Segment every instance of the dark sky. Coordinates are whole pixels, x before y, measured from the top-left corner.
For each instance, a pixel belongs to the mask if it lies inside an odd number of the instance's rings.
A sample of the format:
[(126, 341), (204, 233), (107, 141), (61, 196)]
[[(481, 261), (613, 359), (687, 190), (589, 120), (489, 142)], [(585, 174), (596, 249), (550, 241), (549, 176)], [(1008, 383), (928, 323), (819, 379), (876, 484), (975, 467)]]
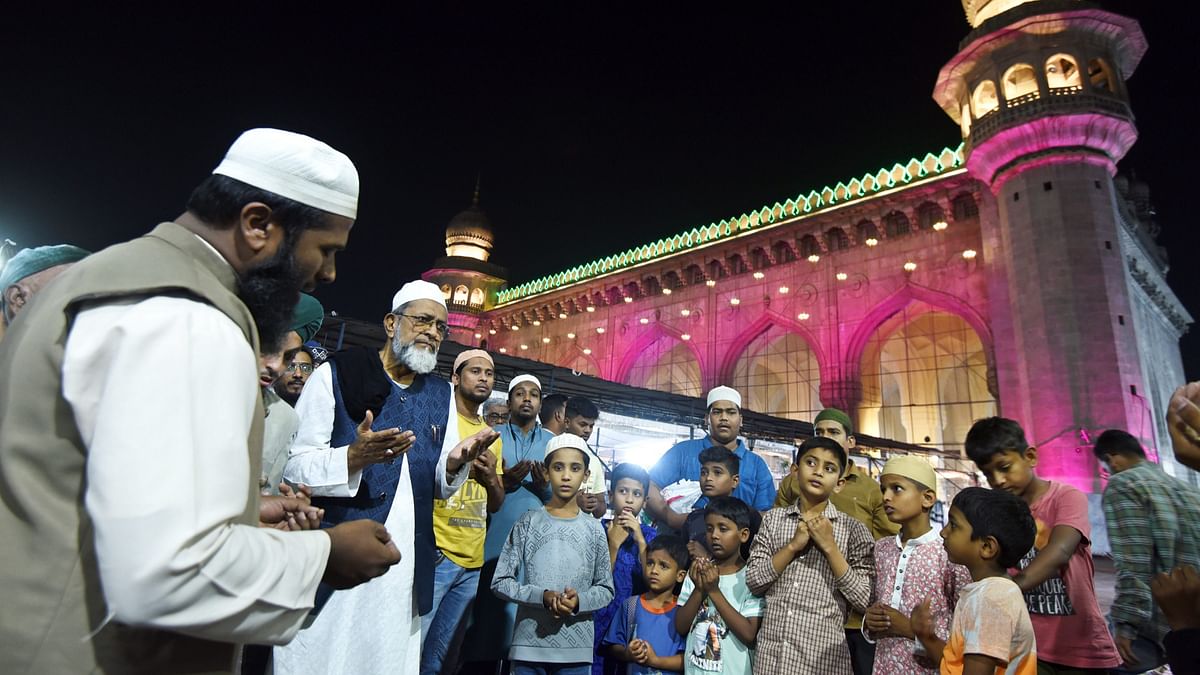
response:
[[(94, 249), (137, 235), (180, 212), (189, 190), (216, 165), (228, 144), (246, 127), (275, 126), (309, 133), (348, 153), (363, 178), (360, 216), (348, 251), (339, 258), (338, 283), (317, 292), (328, 308), (367, 319), (380, 315), (398, 285), (419, 275), (440, 254), (445, 223), (468, 204), (477, 173), (482, 176), (482, 204), (494, 223), (498, 242), (493, 258), (519, 282), (957, 144), (958, 128), (929, 97), (938, 73), (969, 29), (959, 2), (949, 0), (887, 3), (793, 3), (780, 11), (700, 11), (697, 5), (645, 6), (569, 3), (548, 5), (420, 3), (384, 11), (331, 3), (203, 3), (203, 13), (179, 15), (180, 9), (92, 9), (54, 14), (7, 8), (0, 22), (0, 233), (25, 245), (70, 242)], [(1188, 260), (1200, 241), (1190, 217), (1198, 98), (1197, 11), (1192, 3), (1112, 1), (1102, 5), (1140, 20), (1151, 48), (1128, 84), (1142, 137), (1121, 166), (1148, 181), (1174, 267), (1169, 279), (1189, 309), (1200, 316), (1200, 267)], [(1200, 336), (1184, 338), (1190, 377), (1200, 378)]]

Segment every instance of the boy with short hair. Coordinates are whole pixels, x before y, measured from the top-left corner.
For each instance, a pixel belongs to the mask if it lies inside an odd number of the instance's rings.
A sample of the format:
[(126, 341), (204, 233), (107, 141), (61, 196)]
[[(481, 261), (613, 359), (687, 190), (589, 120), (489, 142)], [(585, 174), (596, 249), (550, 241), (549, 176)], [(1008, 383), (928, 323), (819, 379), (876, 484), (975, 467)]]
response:
[(968, 674), (1035, 675), (1038, 671), (1037, 648), (1032, 624), (1020, 590), (1007, 573), (1033, 544), (1037, 529), (1028, 506), (1019, 498), (1003, 491), (969, 487), (956, 496), (940, 534), (949, 561), (966, 566), (973, 581), (963, 589), (953, 614), (948, 640), (942, 641), (936, 634), (929, 601), (915, 607), (911, 618), (913, 630), (942, 675)]
[(626, 462), (614, 467), (611, 479), (610, 499), (615, 516), (611, 521), (601, 521), (607, 527), (607, 543), (613, 572), (614, 600), (594, 615), (595, 633), (595, 644), (598, 656), (593, 663), (592, 671), (594, 675), (617, 672), (619, 664), (606, 656), (600, 648), (610, 625), (630, 597), (642, 592), (645, 588), (642, 571), (647, 561), (648, 545), (654, 541), (657, 533), (654, 528), (641, 523), (640, 518), (650, 481), (648, 472), (637, 464)]
[(603, 654), (611, 660), (629, 664), (624, 671), (627, 675), (649, 675), (665, 671), (682, 672), (686, 642), (674, 625), (678, 606), (675, 590), (686, 578), (689, 561), (686, 544), (681, 538), (667, 535), (655, 539), (647, 548), (643, 573), (648, 591), (643, 594), (625, 599), (602, 640)]
[(1023, 554), (1013, 579), (1023, 592), (1038, 641), (1039, 668), (1042, 673), (1083, 670), (1107, 671), (1120, 665), (1121, 661), (1098, 604), (1094, 586), (1094, 567), (1090, 545), (1090, 523), (1087, 497), (1073, 486), (1040, 478), (1034, 473), (1038, 460), (1037, 449), (1029, 444), (1020, 425), (1011, 419), (992, 417), (976, 421), (966, 436), (965, 447), (967, 454), (983, 473), (992, 487), (1020, 497), (1029, 507), (1038, 528), (1034, 546)]
[[(736, 455), (720, 447), (710, 447), (700, 452), (700, 485), (702, 496), (706, 498), (705, 503), (718, 496), (731, 496), (739, 483), (740, 461)], [(705, 520), (706, 516), (705, 507), (698, 507), (688, 514), (684, 530), (690, 555), (694, 558), (710, 557), (707, 547), (708, 534)]]
[(971, 582), (969, 571), (963, 566), (949, 562), (942, 541), (930, 523), (930, 512), (937, 498), (936, 475), (931, 465), (923, 458), (911, 455), (891, 457), (884, 465), (880, 479), (883, 507), (890, 521), (901, 525), (897, 536), (881, 538), (875, 542), (875, 585), (874, 602), (867, 611), (862, 632), (870, 639), (878, 640), (873, 666), (875, 675), (936, 675), (938, 669), (927, 667), (928, 658), (912, 630), (910, 616), (913, 609), (928, 599), (935, 633), (939, 638), (946, 639), (952, 614), (960, 590)]
[(763, 517), (762, 526), (752, 546), (746, 577), (750, 590), (767, 598), (767, 608), (758, 642), (754, 668), (756, 675), (811, 673), (850, 675), (852, 668), (844, 625), (850, 610), (864, 612), (870, 600), (874, 570), (874, 541), (864, 524), (838, 511), (828, 499), (843, 483), (848, 455), (839, 443), (827, 438), (818, 437), (806, 441), (797, 451), (795, 461), (799, 468), (799, 496), (796, 502), (784, 508), (774, 508)]
[[(578, 498), (580, 508), (599, 519), (604, 517), (609, 509), (605, 501), (606, 490), (605, 475), (605, 465), (598, 455), (589, 447), (584, 448), (590, 454), (591, 476), (580, 491)], [(596, 405), (589, 399), (579, 396), (574, 396), (567, 399), (564, 407), (565, 421), (563, 427), (564, 431), (578, 436), (586, 442), (592, 435), (600, 414)]]
[(683, 672), (690, 674), (709, 672), (750, 674), (754, 659), (754, 648), (761, 618), (765, 609), (765, 600), (753, 594), (746, 583), (743, 546), (751, 540), (752, 508), (739, 499), (730, 496), (713, 498), (707, 505), (705, 519), (708, 536), (708, 549), (711, 556), (693, 560), (679, 597), (682, 607), (677, 611), (675, 625), (678, 632), (687, 636)]
[(532, 675), (549, 667), (560, 675), (588, 675), (593, 659), (594, 633), (591, 614), (606, 606), (613, 598), (611, 567), (603, 529), (594, 518), (581, 512), (575, 498), (589, 471), (585, 440), (571, 434), (563, 434), (550, 440), (545, 449), (545, 464), (551, 489), (550, 499), (544, 508), (526, 512), (515, 524), (502, 550), (491, 586), (497, 597), (518, 604), (516, 625), (509, 654), (513, 675)]

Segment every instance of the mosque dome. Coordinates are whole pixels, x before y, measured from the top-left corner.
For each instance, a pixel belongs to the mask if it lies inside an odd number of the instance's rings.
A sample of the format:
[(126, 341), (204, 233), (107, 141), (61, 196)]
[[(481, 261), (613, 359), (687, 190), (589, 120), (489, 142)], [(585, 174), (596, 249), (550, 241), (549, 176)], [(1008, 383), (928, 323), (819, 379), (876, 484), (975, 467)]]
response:
[(489, 219), (479, 206), (479, 191), (477, 183), (471, 206), (454, 216), (449, 223), (446, 230), (446, 255), (453, 257), (467, 257), (487, 261), (494, 243), (494, 237)]

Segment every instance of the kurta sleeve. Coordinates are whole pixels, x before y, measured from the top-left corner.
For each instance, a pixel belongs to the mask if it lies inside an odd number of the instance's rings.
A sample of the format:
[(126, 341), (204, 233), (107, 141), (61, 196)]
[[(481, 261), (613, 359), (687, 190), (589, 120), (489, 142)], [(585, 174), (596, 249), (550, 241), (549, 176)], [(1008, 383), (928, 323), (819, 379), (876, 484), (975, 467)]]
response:
[(330, 497), (355, 497), (360, 484), (362, 472), (349, 473), (347, 462), (347, 446), (331, 447), (336, 402), (333, 389), (332, 364), (326, 363), (315, 369), (306, 384), (296, 405), (296, 411), (300, 419), (300, 424), (284, 470), (284, 478), (290, 483), (310, 486), (314, 495)]
[(463, 464), (456, 473), (449, 473), (447, 469), (447, 463), (449, 456), (461, 440), (458, 429), (456, 403), (452, 392), (449, 401), (449, 408), (446, 427), (443, 437), (443, 443), (438, 463), (435, 468), (435, 494), (438, 499), (450, 499), (465, 483), (470, 473), (470, 463)]
[(155, 297), (137, 302), (108, 304), (83, 310), (75, 319), (64, 350), (63, 387), (88, 453), (85, 505), (91, 521), (101, 585), (111, 617), (127, 624), (165, 629), (212, 640), (282, 644), (295, 635), (311, 606), (330, 551), (330, 538), (322, 531), (286, 532), (238, 524), (251, 500), (247, 441), (256, 407), (258, 358), (231, 319), (207, 304), (176, 297)]

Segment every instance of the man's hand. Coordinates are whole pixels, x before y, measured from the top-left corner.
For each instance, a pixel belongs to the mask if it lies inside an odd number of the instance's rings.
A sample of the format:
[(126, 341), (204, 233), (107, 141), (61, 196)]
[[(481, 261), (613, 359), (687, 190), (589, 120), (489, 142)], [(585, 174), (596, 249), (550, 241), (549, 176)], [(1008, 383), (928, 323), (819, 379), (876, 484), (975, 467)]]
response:
[(501, 475), (506, 492), (510, 492), (518, 488), (535, 463), (529, 460), (523, 460), (509, 467), (506, 463), (504, 471)]
[(323, 510), (312, 506), (306, 497), (282, 496), (265, 496), (260, 498), (259, 514), (260, 526), (287, 531), (310, 530), (318, 529), (324, 514)]
[(410, 448), (416, 439), (412, 431), (401, 432), (397, 427), (376, 432), (371, 430), (374, 419), (373, 413), (368, 410), (364, 419), (358, 426), (356, 437), (347, 449), (347, 464), (349, 473), (354, 473), (371, 464), (392, 461)]
[(577, 504), (582, 511), (590, 514), (597, 510), (599, 500), (601, 500), (603, 496), (586, 493), (581, 490), (577, 495)]
[(496, 473), (496, 455), (488, 449), (479, 455), (472, 463), (471, 470), (471, 478), (486, 488), (495, 486), (501, 475)]
[(579, 602), (577, 591), (573, 588), (567, 587), (560, 596), (559, 604), (564, 616), (568, 616), (574, 614), (578, 608)]
[(382, 575), (393, 565), (400, 561), (400, 553), (383, 525), (372, 520), (364, 519), (342, 523), (325, 531), (331, 539), (331, 548), (323, 580), (338, 589), (346, 589)]
[(1157, 574), (1152, 580), (1150, 586), (1155, 601), (1161, 609), (1172, 630), (1200, 628), (1200, 576), (1195, 569), (1189, 566), (1179, 566), (1167, 573)]
[(831, 522), (823, 515), (818, 514), (807, 519), (806, 521), (810, 536), (813, 542), (821, 551), (825, 552), (836, 547), (836, 543)]
[(1192, 469), (1200, 471), (1200, 404), (1200, 382), (1193, 382), (1177, 389), (1170, 399), (1167, 422), (1176, 458)]
[(1115, 635), (1114, 641), (1123, 664), (1127, 668), (1132, 668), (1136, 667), (1138, 662), (1133, 649), (1131, 638), (1119, 635)]
[(530, 474), (532, 478), (532, 486), (535, 491), (539, 493), (547, 487), (548, 483), (548, 475), (547, 470), (543, 462), (533, 461), (531, 467)]
[(446, 468), (448, 473), (455, 473), (465, 465), (474, 461), (499, 437), (499, 433), (489, 427), (482, 429), (469, 437), (459, 442), (451, 451), (447, 459)]
[(810, 533), (808, 523), (801, 518), (797, 523), (796, 529), (791, 539), (786, 546), (793, 557), (803, 552), (810, 542)]

